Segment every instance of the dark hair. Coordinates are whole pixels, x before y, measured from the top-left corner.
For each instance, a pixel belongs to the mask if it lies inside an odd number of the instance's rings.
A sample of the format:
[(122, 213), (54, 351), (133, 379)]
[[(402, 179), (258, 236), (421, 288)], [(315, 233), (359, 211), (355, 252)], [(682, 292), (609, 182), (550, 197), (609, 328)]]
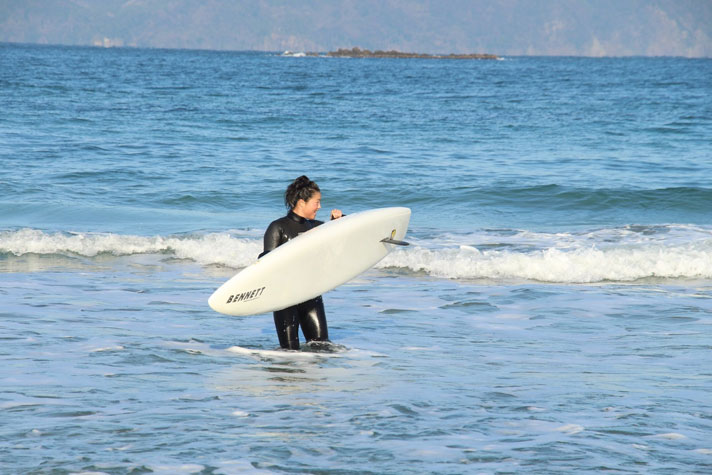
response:
[(317, 184), (306, 176), (302, 175), (294, 180), (287, 188), (285, 192), (285, 204), (288, 209), (292, 210), (300, 199), (307, 201), (317, 192), (321, 192)]

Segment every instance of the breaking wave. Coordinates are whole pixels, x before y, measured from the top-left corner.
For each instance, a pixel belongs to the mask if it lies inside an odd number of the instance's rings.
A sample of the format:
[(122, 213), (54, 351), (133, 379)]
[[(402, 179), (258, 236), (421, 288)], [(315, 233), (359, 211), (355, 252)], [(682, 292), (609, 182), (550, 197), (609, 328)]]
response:
[[(680, 225), (661, 226), (631, 226), (578, 233), (537, 233), (507, 230), (490, 230), (468, 235), (444, 235), (412, 240), (412, 246), (397, 249), (375, 266), (382, 270), (397, 269), (406, 274), (452, 279), (508, 281), (536, 281), (550, 283), (631, 282), (648, 278), (677, 279), (712, 279), (712, 229)], [(0, 256), (45, 255), (58, 255), (91, 257), (102, 255), (164, 254), (174, 258), (191, 260), (203, 265), (220, 265), (239, 269), (253, 263), (262, 249), (261, 239), (227, 232), (168, 236), (144, 236), (95, 233), (48, 233), (32, 229), (0, 232)]]
[(481, 251), (471, 246), (461, 246), (455, 249), (433, 250), (419, 247), (406, 251), (396, 251), (379, 263), (379, 267), (400, 267), (416, 272), (423, 272), (436, 277), (456, 279), (527, 280), (554, 283), (590, 283), (610, 281), (630, 282), (646, 278), (712, 278), (712, 241), (702, 245), (679, 246), (671, 247), (650, 246), (637, 249), (622, 248), (602, 250), (597, 248), (572, 250), (563, 250), (552, 248), (528, 253), (505, 251)]
[(0, 232), (0, 253), (18, 256), (27, 254), (48, 255), (60, 255), (93, 257), (104, 254), (120, 256), (139, 254), (168, 254), (179, 259), (189, 259), (204, 265), (222, 265), (239, 268), (244, 267), (255, 261), (262, 248), (261, 239), (235, 237), (229, 233), (211, 233), (202, 235), (170, 236), (142, 236), (107, 233), (47, 233), (32, 229), (21, 230)]
[[(542, 233), (499, 231), (466, 237), (452, 238), (441, 248), (419, 245), (407, 250), (396, 250), (379, 263), (379, 267), (397, 267), (438, 277), (453, 279), (520, 280), (559, 283), (631, 282), (648, 278), (677, 279), (712, 279), (712, 230), (700, 227), (683, 225), (664, 225), (660, 226), (629, 226), (576, 233)], [(458, 241), (473, 241), (480, 244), (463, 244)]]

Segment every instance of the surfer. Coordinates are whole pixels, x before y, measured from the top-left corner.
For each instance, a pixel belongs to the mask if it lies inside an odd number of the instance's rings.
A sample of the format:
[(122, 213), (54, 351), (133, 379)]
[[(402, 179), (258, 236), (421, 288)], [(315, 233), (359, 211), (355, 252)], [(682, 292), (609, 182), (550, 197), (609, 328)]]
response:
[[(300, 176), (287, 187), (285, 194), (285, 204), (288, 210), (287, 215), (272, 222), (268, 227), (264, 236), (264, 250), (260, 257), (264, 255), (298, 235), (324, 223), (316, 219), (316, 215), (321, 206), (321, 194), (318, 185), (306, 176)], [(281, 348), (294, 350), (300, 347), (298, 333), (300, 326), (307, 342), (328, 342), (328, 330), (322, 296), (314, 298), (293, 306), (273, 312), (276, 329)], [(337, 219), (342, 217), (342, 212), (334, 208), (331, 212), (331, 219)]]

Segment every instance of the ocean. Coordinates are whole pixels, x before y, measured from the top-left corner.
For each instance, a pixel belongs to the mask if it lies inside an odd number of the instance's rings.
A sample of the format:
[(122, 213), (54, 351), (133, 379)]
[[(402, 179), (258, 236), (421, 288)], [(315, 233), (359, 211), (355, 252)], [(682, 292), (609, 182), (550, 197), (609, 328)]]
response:
[[(710, 473), (712, 461), (712, 59), (642, 58), (508, 57), (493, 61), (329, 58), (275, 53), (0, 45), (0, 473), (326, 474), (613, 473)], [(347, 214), (378, 207), (405, 206), (412, 209), (407, 248), (397, 249), (367, 273), (324, 295), (333, 352), (280, 351), (271, 315), (231, 317), (212, 312), (206, 300), (220, 284), (257, 259), (266, 225), (285, 213), (282, 196), (287, 184), (305, 173), (323, 190), (321, 220), (335, 207)]]

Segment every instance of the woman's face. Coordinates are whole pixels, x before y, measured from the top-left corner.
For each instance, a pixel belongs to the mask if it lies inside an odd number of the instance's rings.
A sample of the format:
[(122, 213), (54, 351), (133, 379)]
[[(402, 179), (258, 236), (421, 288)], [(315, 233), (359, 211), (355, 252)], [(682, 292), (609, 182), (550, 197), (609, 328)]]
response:
[(306, 202), (303, 200), (299, 200), (294, 210), (295, 213), (307, 219), (315, 219), (318, 211), (321, 207), (321, 192), (315, 192)]

